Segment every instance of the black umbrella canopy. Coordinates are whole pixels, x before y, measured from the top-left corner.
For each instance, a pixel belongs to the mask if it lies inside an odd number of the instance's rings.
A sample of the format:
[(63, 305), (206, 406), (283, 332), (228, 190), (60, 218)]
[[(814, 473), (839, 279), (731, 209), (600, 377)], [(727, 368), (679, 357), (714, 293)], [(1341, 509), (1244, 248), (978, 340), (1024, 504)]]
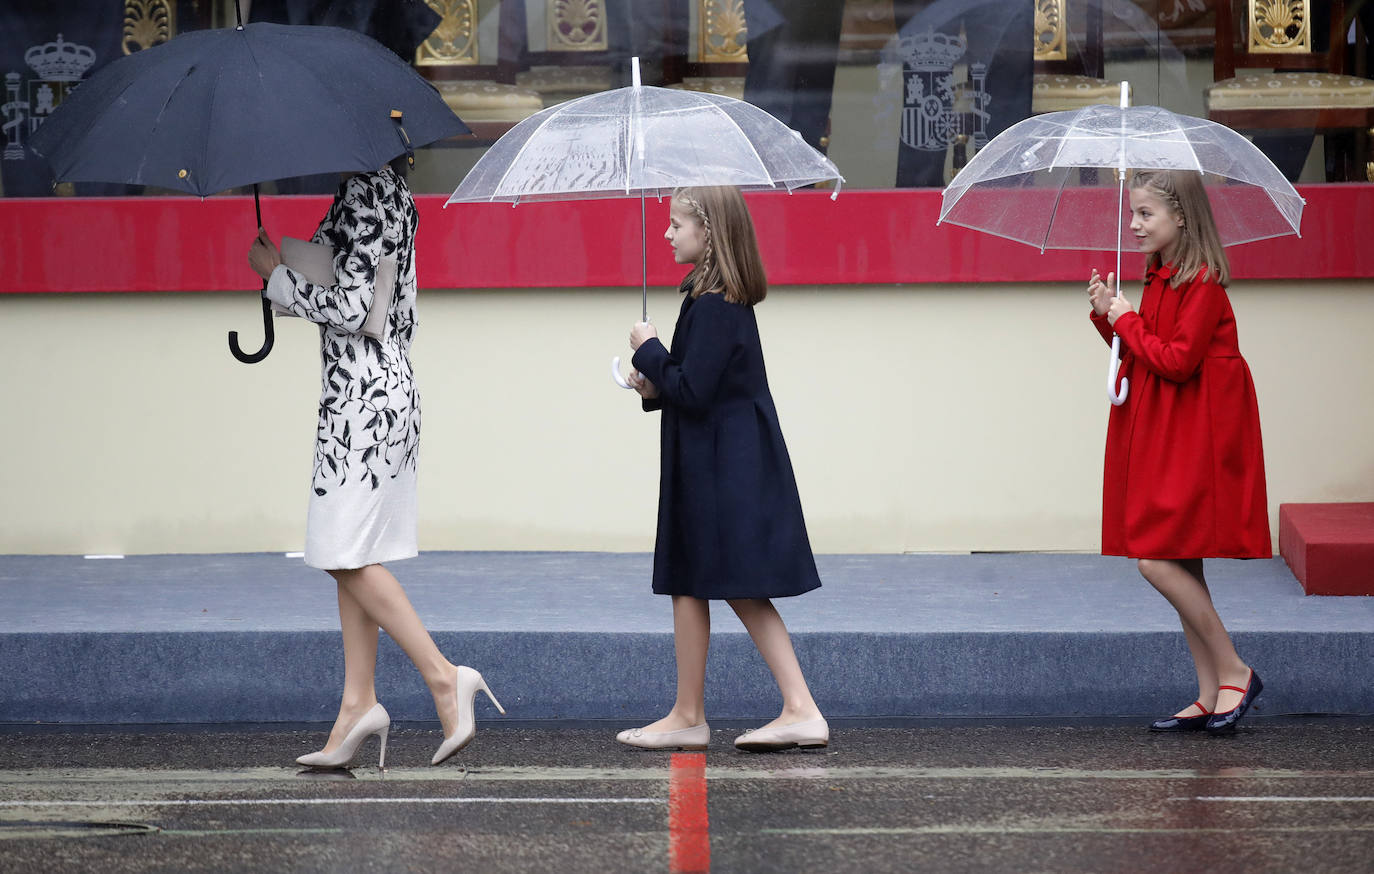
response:
[[(56, 180), (118, 182), (156, 186), (204, 196), (251, 183), (318, 173), (374, 170), (413, 147), (470, 132), (430, 84), (390, 51), (368, 37), (342, 28), (253, 23), (235, 28), (191, 32), (109, 64), (74, 92), (30, 139), (34, 151), (50, 160)], [(391, 112), (401, 112), (399, 124)]]

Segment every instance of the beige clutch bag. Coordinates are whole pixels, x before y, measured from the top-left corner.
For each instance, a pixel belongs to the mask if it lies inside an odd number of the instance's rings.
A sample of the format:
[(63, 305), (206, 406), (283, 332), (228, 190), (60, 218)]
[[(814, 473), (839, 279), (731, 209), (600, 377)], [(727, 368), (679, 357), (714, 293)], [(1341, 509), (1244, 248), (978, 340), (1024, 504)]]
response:
[[(283, 236), (281, 243), (282, 263), (304, 276), (311, 283), (331, 288), (338, 284), (334, 269), (334, 250), (330, 246)], [(386, 328), (386, 322), (395, 284), (397, 265), (394, 257), (386, 256), (381, 259), (376, 272), (374, 297), (360, 332), (381, 342)], [(280, 316), (294, 316), (292, 312), (273, 302), (273, 312)]]

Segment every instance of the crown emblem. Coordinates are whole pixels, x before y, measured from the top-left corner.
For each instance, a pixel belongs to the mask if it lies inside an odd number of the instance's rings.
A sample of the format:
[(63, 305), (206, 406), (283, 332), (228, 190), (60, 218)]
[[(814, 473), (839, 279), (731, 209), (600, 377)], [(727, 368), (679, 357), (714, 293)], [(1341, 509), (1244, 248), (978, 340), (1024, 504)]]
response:
[(96, 60), (96, 52), (89, 47), (64, 41), (61, 34), (58, 34), (56, 41), (30, 47), (24, 57), (25, 61), (42, 79), (50, 81), (80, 81)]
[(899, 41), (899, 50), (907, 65), (916, 70), (934, 71), (939, 70), (948, 70), (964, 55), (967, 48), (967, 39), (962, 36), (951, 36), (928, 29), (925, 33), (902, 37)]

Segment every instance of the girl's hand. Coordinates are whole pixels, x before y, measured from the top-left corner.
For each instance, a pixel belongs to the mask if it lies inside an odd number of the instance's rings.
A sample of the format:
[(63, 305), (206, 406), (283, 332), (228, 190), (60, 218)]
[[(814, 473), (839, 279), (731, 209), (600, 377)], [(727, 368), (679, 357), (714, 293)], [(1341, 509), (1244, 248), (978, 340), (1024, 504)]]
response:
[(1130, 302), (1123, 297), (1112, 299), (1107, 313), (1107, 317), (1110, 325), (1114, 326), (1116, 321), (1123, 315), (1129, 312), (1133, 312), (1133, 308)]
[(276, 266), (282, 263), (279, 250), (269, 237), (264, 229), (260, 228), (259, 234), (250, 246), (248, 257), (250, 266), (263, 280), (268, 280)]
[(630, 374), (627, 380), (642, 398), (649, 399), (655, 398), (659, 395), (656, 386), (639, 372), (635, 371)]
[(1107, 315), (1115, 294), (1115, 280), (1114, 273), (1108, 273), (1105, 283), (1095, 268), (1089, 282), (1088, 290), (1091, 304), (1095, 314), (1100, 317)]
[(647, 322), (637, 322), (631, 330), (629, 343), (632, 350), (637, 350), (648, 339), (657, 337), (656, 329), (652, 325)]

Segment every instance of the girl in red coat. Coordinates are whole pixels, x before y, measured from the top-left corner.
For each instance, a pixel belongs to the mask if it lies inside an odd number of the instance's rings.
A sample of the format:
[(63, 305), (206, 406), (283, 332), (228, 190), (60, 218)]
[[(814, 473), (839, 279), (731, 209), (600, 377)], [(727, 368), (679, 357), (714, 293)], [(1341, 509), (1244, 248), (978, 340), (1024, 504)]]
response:
[(1142, 575), (1178, 612), (1197, 673), (1198, 697), (1192, 704), (1150, 726), (1157, 731), (1231, 732), (1263, 688), (1259, 677), (1237, 654), (1208, 594), (1202, 558), (1268, 558), (1272, 556), (1258, 407), (1250, 371), (1239, 350), (1234, 316), (1225, 289), (1229, 282), (1229, 268), (1200, 175), (1190, 171), (1138, 171), (1130, 182), (1131, 229), (1148, 262), (1139, 311), (1127, 299), (1113, 296), (1114, 276), (1109, 273), (1105, 284), (1095, 270), (1088, 289), (1093, 308), (1092, 321), (1109, 345), (1114, 331), (1123, 339), (1121, 376), (1130, 379), (1127, 401), (1110, 412), (1104, 472), (1102, 554), (1135, 557)]

